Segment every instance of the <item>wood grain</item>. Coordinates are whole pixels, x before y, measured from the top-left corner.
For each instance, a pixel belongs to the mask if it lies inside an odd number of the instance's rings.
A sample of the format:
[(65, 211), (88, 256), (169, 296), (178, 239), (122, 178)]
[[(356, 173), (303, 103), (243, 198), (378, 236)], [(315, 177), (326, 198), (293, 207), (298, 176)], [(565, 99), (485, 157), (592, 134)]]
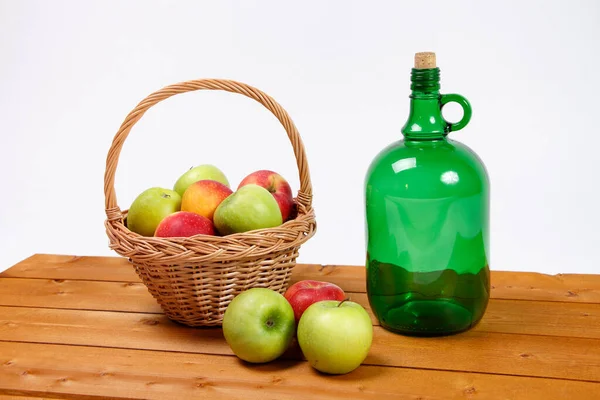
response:
[[(582, 274), (569, 274), (549, 275), (527, 272), (492, 271), (492, 286), (491, 297), (499, 299), (532, 300), (600, 304), (600, 275)], [(126, 259), (118, 257), (79, 257), (75, 256), (36, 254), (2, 273), (0, 277), (43, 278), (49, 279), (92, 280), (124, 282), (139, 282), (137, 275)], [(366, 292), (364, 266), (340, 266), (332, 265), (326, 266), (311, 264), (298, 264), (294, 269), (291, 283), (305, 279), (327, 280), (336, 284), (350, 292)]]
[(284, 360), (262, 365), (245, 364), (233, 357), (177, 353), (164, 353), (139, 350), (111, 349), (57, 345), (0, 342), (0, 393), (11, 392), (25, 394), (47, 391), (51, 394), (73, 396), (98, 396), (102, 398), (141, 398), (154, 399), (177, 398), (246, 399), (298, 399), (313, 398), (326, 399), (353, 398), (376, 399), (388, 398), (435, 399), (439, 398), (518, 399), (545, 400), (570, 398), (575, 399), (592, 399), (598, 392), (600, 385), (596, 383), (470, 373), (371, 366), (362, 366), (348, 375), (332, 376), (317, 373), (305, 362)]
[[(439, 338), (413, 338), (397, 335), (378, 327), (374, 327), (374, 338), (370, 354), (365, 361), (365, 365), (373, 365), (438, 369), (571, 379), (576, 380), (600, 381), (600, 339), (590, 339), (492, 333), (474, 330), (458, 335)], [(129, 313), (11, 307), (0, 307), (0, 340), (39, 343), (67, 344), (208, 354), (232, 355), (231, 350), (224, 340), (221, 329), (194, 329), (177, 324), (160, 315)], [(301, 354), (296, 347), (287, 352), (289, 357), (301, 359)]]
[[(161, 308), (148, 292), (144, 284), (129, 282), (82, 281), (12, 278), (0, 278), (0, 306), (19, 306), (49, 308), (116, 311), (162, 314)], [(483, 319), (476, 329), (482, 331), (491, 332), (596, 338), (600, 339), (600, 304), (578, 303), (544, 302), (540, 301), (532, 302), (510, 300), (492, 299)], [(349, 293), (349, 297), (363, 306), (370, 315), (374, 325), (379, 325), (370, 308), (366, 293)]]

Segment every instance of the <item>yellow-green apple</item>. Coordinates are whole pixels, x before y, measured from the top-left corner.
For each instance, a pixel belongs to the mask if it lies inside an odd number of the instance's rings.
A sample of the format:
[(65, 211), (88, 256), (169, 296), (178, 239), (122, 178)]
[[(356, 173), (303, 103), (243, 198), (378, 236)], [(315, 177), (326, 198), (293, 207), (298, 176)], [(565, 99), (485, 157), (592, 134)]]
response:
[(130, 207), (127, 216), (127, 226), (129, 230), (144, 236), (153, 236), (159, 223), (167, 216), (180, 210), (181, 202), (181, 196), (176, 192), (171, 190), (158, 187), (154, 187), (146, 190), (139, 195), (133, 202)]
[(282, 355), (290, 345), (295, 329), (295, 324), (293, 310), (285, 298), (278, 292), (265, 288), (252, 288), (241, 293), (232, 300), (224, 313), (222, 327), (225, 339), (236, 356), (243, 360), (253, 363), (263, 363), (271, 361)]
[(370, 317), (362, 306), (350, 301), (337, 301), (328, 300), (315, 303), (306, 310), (299, 321), (297, 333), (298, 342), (305, 357), (314, 368), (322, 372), (332, 374), (345, 374), (357, 368), (366, 358), (372, 343), (373, 330)]
[(188, 187), (195, 182), (202, 180), (214, 180), (223, 184), (229, 188), (229, 183), (223, 172), (215, 166), (210, 164), (204, 164), (192, 168), (180, 176), (176, 182), (173, 189), (182, 196)]
[(239, 184), (238, 189), (248, 184), (255, 184), (263, 187), (269, 191), (276, 200), (280, 209), (282, 215), (282, 219), (285, 223), (289, 217), (294, 205), (292, 191), (288, 182), (278, 173), (268, 170), (260, 170), (252, 173), (244, 178)]
[(195, 213), (204, 216), (212, 221), (214, 212), (221, 202), (230, 195), (232, 194), (232, 190), (228, 187), (221, 183), (213, 180), (201, 180), (190, 185), (183, 195), (182, 199), (181, 210)]
[(183, 211), (179, 211), (165, 217), (159, 224), (155, 232), (155, 237), (188, 237), (200, 234), (209, 235), (214, 235), (214, 227), (211, 220), (195, 213)]
[(274, 197), (263, 187), (253, 184), (249, 184), (242, 187), (221, 202), (215, 211), (213, 221), (218, 232), (225, 235), (259, 229), (276, 227), (282, 224), (282, 219), (279, 207)]
[(332, 283), (322, 281), (310, 280), (302, 280), (291, 285), (286, 291), (284, 296), (290, 303), (294, 311), (296, 321), (297, 323), (306, 309), (315, 302), (326, 300), (336, 300), (341, 301), (346, 298), (344, 291), (338, 286)]

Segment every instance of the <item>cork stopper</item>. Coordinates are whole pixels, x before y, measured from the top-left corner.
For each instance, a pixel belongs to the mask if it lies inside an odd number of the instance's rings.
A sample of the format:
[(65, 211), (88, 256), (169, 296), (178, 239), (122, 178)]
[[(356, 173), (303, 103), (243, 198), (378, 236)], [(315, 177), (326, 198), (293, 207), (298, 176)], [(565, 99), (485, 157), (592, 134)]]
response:
[(436, 68), (436, 56), (434, 52), (420, 52), (415, 54), (414, 69), (429, 69)]

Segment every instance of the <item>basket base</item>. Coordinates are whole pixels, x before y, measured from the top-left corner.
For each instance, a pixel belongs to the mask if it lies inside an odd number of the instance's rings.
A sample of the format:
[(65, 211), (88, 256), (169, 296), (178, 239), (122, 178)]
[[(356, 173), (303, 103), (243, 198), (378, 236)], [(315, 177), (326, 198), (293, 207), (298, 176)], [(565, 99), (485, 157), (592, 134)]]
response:
[(223, 262), (200, 265), (157, 265), (131, 260), (132, 265), (148, 290), (157, 301), (169, 319), (191, 327), (214, 326), (221, 326), (225, 310), (233, 298), (244, 291), (256, 287), (268, 288), (283, 294), (287, 289), (298, 252), (298, 247), (290, 251), (265, 258), (243, 261)]

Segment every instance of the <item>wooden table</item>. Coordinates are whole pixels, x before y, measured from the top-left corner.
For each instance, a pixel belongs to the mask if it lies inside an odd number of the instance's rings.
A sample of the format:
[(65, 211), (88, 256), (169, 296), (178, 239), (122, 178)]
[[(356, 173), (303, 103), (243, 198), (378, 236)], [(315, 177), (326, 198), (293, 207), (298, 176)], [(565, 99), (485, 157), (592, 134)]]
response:
[[(219, 328), (191, 328), (172, 322), (162, 315), (160, 308), (140, 282), (132, 267), (122, 258), (34, 255), (0, 274), (0, 399), (46, 398), (261, 399), (321, 398), (326, 399), (446, 398), (559, 399), (600, 399), (600, 275), (547, 275), (532, 273), (492, 272), (492, 299), (482, 322), (470, 332), (442, 338), (414, 338), (395, 335), (375, 325), (373, 343), (369, 356), (361, 367), (347, 375), (327, 376), (314, 371), (303, 358), (296, 344), (280, 360), (264, 365), (249, 365), (233, 356)], [(370, 312), (365, 292), (364, 268), (349, 266), (297, 265), (292, 280), (314, 279), (331, 281), (339, 285)]]

